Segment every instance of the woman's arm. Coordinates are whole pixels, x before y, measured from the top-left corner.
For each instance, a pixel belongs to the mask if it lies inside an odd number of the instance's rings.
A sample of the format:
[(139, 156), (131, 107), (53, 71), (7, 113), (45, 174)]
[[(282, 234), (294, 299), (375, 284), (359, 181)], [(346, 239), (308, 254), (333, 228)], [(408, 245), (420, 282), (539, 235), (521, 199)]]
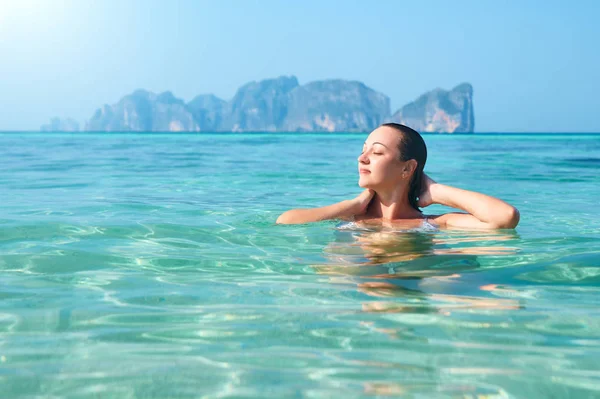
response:
[(318, 208), (304, 209), (293, 209), (285, 212), (278, 217), (276, 223), (281, 224), (298, 224), (338, 218), (347, 218), (352, 216), (361, 214), (365, 212), (374, 194), (373, 190), (364, 190), (360, 195), (355, 198), (350, 200), (346, 200), (330, 205)]
[(469, 214), (455, 213), (449, 213), (435, 217), (434, 220), (439, 224), (448, 227), (477, 228), (515, 228), (519, 222), (520, 218), (519, 212), (516, 208), (497, 198), (476, 192), (461, 189), (437, 183), (424, 174), (424, 191), (422, 197), (419, 201), (419, 205), (424, 206), (434, 203), (460, 209)]

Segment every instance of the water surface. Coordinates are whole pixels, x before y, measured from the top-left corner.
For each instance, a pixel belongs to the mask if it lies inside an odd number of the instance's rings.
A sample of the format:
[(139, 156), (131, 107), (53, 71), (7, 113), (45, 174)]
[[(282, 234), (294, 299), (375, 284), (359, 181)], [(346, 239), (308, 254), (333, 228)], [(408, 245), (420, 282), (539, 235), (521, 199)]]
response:
[[(358, 195), (356, 161), (366, 135), (270, 135), (4, 134), (0, 136), (0, 388), (3, 397), (152, 398), (179, 397), (295, 397), (532, 398), (600, 396), (600, 240), (600, 135), (525, 136), (424, 136), (430, 150), (426, 171), (437, 181), (498, 196), (521, 209), (521, 223), (515, 231), (452, 231), (374, 232), (339, 230), (335, 221), (296, 226), (274, 225), (275, 218), (287, 208), (326, 205)], [(426, 210), (433, 214), (445, 211), (441, 206)]]

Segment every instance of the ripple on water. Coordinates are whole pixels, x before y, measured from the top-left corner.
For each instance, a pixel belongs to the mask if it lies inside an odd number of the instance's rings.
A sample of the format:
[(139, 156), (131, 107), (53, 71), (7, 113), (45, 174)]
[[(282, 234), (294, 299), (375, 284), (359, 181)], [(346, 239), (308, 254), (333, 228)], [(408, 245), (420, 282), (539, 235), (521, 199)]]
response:
[(600, 252), (585, 252), (587, 253), (575, 254), (558, 258), (554, 261), (542, 266), (537, 266), (535, 270), (523, 273), (518, 276), (519, 279), (539, 283), (548, 283), (591, 285), (598, 286), (600, 282)]
[[(91, 135), (0, 135), (0, 238), (0, 390), (5, 397), (322, 397), (477, 397), (500, 398), (597, 397), (599, 382), (596, 360), (600, 354), (598, 299), (600, 216), (594, 200), (599, 196), (597, 137), (426, 136), (431, 155), (426, 171), (438, 181), (495, 195), (519, 207), (522, 218), (517, 232), (451, 231), (417, 233), (339, 231), (332, 222), (293, 226), (274, 225), (277, 215), (289, 208), (319, 206), (357, 196), (355, 161), (365, 135), (306, 136), (290, 135)], [(429, 214), (445, 212), (445, 208), (433, 206)]]

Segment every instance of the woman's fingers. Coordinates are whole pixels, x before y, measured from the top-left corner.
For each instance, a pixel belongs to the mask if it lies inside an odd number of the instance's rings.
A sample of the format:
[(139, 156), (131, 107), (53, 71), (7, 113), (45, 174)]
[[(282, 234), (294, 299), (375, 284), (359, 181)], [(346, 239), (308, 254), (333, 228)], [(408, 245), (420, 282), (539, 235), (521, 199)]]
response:
[(357, 197), (358, 207), (357, 212), (356, 210), (355, 214), (363, 214), (366, 210), (375, 193), (374, 191), (370, 189), (366, 189)]

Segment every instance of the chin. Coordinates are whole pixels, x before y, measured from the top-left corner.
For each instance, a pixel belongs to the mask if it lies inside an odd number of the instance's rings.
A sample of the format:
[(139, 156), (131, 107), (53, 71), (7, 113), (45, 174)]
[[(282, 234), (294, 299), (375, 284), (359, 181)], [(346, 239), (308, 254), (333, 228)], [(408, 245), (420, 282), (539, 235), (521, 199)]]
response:
[(367, 179), (359, 178), (358, 183), (359, 187), (366, 189), (372, 189), (373, 187), (373, 186)]

